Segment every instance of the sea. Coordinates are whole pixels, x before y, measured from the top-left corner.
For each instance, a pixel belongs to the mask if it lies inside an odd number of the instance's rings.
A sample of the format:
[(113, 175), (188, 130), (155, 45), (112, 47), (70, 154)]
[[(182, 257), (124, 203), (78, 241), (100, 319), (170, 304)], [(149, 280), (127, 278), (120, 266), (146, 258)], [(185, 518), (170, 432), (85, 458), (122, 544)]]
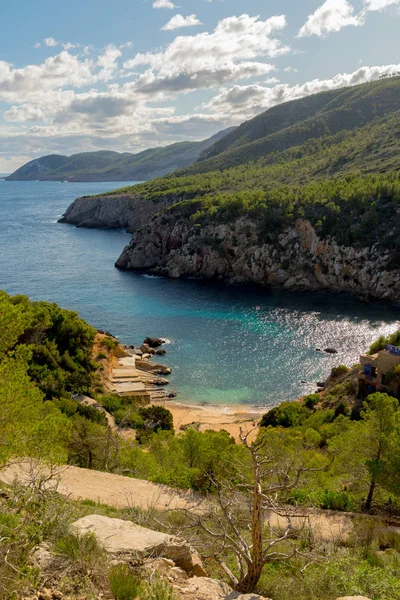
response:
[[(95, 230), (78, 228), (57, 222), (68, 206), (76, 197), (108, 191), (129, 183), (111, 183), (11, 182), (0, 180), (0, 288), (11, 294), (26, 294), (35, 300), (44, 299), (75, 311), (97, 328), (108, 330), (124, 344), (141, 344), (145, 336), (160, 336), (168, 340), (162, 362), (172, 368), (170, 388), (178, 393), (177, 401), (200, 404), (269, 406), (315, 391), (317, 382), (325, 379), (333, 367), (342, 364), (352, 365), (378, 336), (394, 331), (399, 326), (400, 309), (381, 303), (363, 303), (347, 296), (328, 293), (296, 293), (275, 288), (235, 287), (192, 279), (170, 280), (116, 269), (113, 264), (131, 236), (121, 230)], [(330, 355), (316, 351), (329, 347), (337, 348), (338, 354)]]

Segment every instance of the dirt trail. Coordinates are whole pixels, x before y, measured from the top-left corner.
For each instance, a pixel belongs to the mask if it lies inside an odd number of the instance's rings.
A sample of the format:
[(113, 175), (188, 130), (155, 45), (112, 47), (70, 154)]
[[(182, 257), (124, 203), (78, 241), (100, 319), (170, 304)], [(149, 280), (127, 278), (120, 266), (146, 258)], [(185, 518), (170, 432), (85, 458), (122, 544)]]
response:
[[(58, 470), (59, 485), (58, 490), (61, 494), (75, 500), (90, 500), (108, 505), (116, 508), (137, 507), (146, 510), (152, 508), (159, 510), (171, 509), (198, 508), (201, 500), (200, 496), (190, 491), (182, 491), (146, 481), (113, 474), (69, 466)], [(317, 537), (327, 540), (338, 540), (346, 538), (353, 528), (353, 515), (345, 513), (336, 513), (329, 511), (317, 511), (293, 519), (293, 523), (295, 527), (310, 526)], [(22, 464), (12, 466), (0, 473), (0, 480), (6, 483), (11, 483), (16, 477), (23, 485), (28, 485), (31, 480), (28, 464)], [(272, 513), (269, 518), (272, 528), (286, 527), (286, 520)]]
[[(143, 509), (155, 508), (162, 511), (167, 508), (178, 509), (194, 507), (198, 503), (198, 499), (193, 492), (178, 490), (147, 481), (108, 473), (69, 466), (58, 470), (59, 485), (58, 490), (61, 494), (75, 500), (82, 499), (103, 503), (117, 508), (134, 507), (139, 507)], [(20, 483), (28, 485), (31, 480), (28, 465), (13, 465), (0, 473), (0, 480), (6, 483), (10, 483), (17, 478)]]

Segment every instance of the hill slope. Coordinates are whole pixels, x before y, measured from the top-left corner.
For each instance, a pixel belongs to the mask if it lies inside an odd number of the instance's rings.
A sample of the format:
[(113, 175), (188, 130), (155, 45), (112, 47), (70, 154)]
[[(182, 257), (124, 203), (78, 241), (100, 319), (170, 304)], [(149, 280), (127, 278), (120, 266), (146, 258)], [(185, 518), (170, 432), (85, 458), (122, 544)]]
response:
[(75, 206), (75, 221), (69, 214), (65, 221), (94, 226), (109, 226), (103, 217), (111, 206), (134, 209), (128, 221), (133, 238), (116, 263), (119, 268), (146, 270), (159, 276), (217, 278), (232, 282), (282, 285), (292, 289), (330, 289), (399, 302), (400, 294), (400, 178), (399, 167), (400, 145), (400, 77), (321, 94), (272, 109), (229, 134), (208, 151), (213, 155), (173, 174), (93, 198), (82, 198)]
[(303, 144), (311, 139), (318, 139), (363, 127), (380, 119), (387, 118), (400, 109), (400, 76), (351, 87), (324, 92), (282, 104), (271, 109), (246, 122), (204, 151), (195, 165), (188, 169), (191, 174), (227, 168), (252, 161), (258, 160)]
[(199, 157), (208, 147), (234, 129), (230, 128), (200, 142), (182, 142), (163, 147), (149, 149), (137, 154), (104, 151), (81, 153), (70, 156), (58, 155), (48, 155), (28, 162), (6, 178), (8, 180), (49, 180), (88, 181), (120, 181), (143, 180), (161, 176), (177, 169), (185, 167), (196, 161)]

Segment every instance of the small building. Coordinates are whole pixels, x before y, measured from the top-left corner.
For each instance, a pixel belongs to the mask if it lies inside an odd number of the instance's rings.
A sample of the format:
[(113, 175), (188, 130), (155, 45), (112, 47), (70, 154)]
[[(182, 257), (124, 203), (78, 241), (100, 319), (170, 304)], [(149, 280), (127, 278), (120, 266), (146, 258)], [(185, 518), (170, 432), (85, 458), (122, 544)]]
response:
[(360, 359), (361, 367), (358, 379), (358, 388), (360, 396), (366, 396), (377, 391), (386, 393), (400, 398), (400, 375), (395, 374), (395, 368), (400, 365), (400, 348), (396, 346), (387, 345), (385, 349), (371, 355), (361, 355)]

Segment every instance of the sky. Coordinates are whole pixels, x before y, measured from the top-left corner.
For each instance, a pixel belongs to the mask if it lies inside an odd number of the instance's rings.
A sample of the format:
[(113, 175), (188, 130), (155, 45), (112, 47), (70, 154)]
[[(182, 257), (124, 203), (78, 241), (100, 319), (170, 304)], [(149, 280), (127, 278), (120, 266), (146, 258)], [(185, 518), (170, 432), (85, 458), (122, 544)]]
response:
[(400, 72), (400, 0), (217, 0), (32, 0), (0, 0), (0, 173), (9, 173), (33, 158), (52, 153), (65, 154), (108, 149), (124, 152), (135, 152), (180, 141), (204, 139), (227, 127), (240, 124), (277, 104), (324, 90), (357, 84)]

